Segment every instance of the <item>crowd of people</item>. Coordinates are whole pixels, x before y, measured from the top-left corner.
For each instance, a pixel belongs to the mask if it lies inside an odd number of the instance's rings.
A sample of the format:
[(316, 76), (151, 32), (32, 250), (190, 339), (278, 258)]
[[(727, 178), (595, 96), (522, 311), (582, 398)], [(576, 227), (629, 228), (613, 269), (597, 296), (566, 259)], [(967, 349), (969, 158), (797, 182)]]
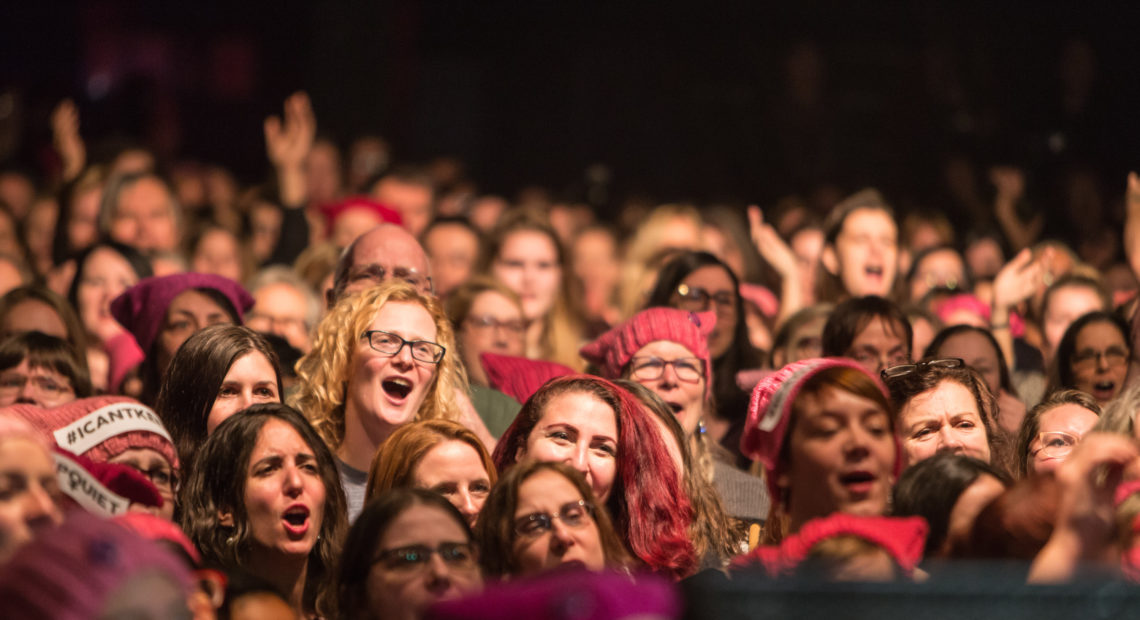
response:
[(389, 165), (383, 141), (362, 138), (345, 154), (318, 134), (310, 101), (298, 92), (263, 126), (271, 181), (243, 189), (222, 169), (157, 160), (142, 147), (123, 148), (109, 161), (89, 161), (75, 104), (62, 102), (51, 119), (58, 165), (37, 177), (10, 171), (0, 175), (0, 614), (7, 618), (152, 617), (457, 618), (534, 616), (537, 604), (588, 588), (603, 617), (677, 617), (684, 605), (675, 584), (710, 570), (739, 580), (934, 581), (958, 559), (1014, 560), (1029, 583), (1058, 583), (1088, 577), (1140, 580), (1140, 387), (1135, 347), (1140, 259), (1140, 176), (1127, 177), (1120, 263), (1094, 265), (1021, 215), (1017, 171), (996, 170), (993, 218), (959, 231), (944, 212), (897, 213), (875, 188), (853, 192), (822, 213), (792, 200), (775, 209), (632, 205), (617, 219), (582, 205), (482, 195), (443, 166)]

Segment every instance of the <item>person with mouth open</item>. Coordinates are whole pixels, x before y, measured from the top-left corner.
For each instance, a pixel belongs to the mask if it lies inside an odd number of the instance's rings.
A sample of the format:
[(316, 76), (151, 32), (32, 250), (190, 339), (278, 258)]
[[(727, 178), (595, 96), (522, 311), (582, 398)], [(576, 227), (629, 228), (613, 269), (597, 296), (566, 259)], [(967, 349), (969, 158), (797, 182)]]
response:
[(402, 280), (389, 280), (340, 300), (320, 323), (312, 351), (297, 363), (300, 385), (295, 402), (337, 457), (337, 464), (348, 499), (350, 523), (363, 507), (369, 467), (378, 448), (397, 429), (414, 420), (439, 419), (460, 420), (461, 412), (454, 394), (467, 392), (467, 375), (456, 355), (451, 325), (438, 301)]
[(345, 499), (332, 453), (300, 413), (281, 403), (256, 405), (224, 421), (204, 443), (182, 492), (181, 526), (202, 554), (204, 563), (228, 570), (241, 569), (269, 582), (285, 595), (298, 617), (336, 617), (335, 569), (346, 530)]
[(875, 516), (887, 513), (892, 489), (902, 467), (901, 445), (894, 432), (894, 408), (881, 382), (852, 360), (840, 358), (815, 358), (789, 364), (761, 381), (753, 390), (742, 445), (743, 452), (763, 465), (772, 502), (762, 542), (772, 546), (798, 530), (809, 520), (839, 512), (860, 516)]
[(1050, 371), (1050, 379), (1046, 393), (1061, 389), (1076, 389), (1091, 395), (1102, 408), (1120, 394), (1124, 387), (1132, 355), (1129, 336), (1130, 330), (1126, 322), (1113, 313), (1106, 311), (1095, 311), (1086, 314), (1073, 321), (1059, 341)]
[(820, 276), (817, 280), (816, 300), (822, 302), (837, 302), (850, 297), (876, 296), (894, 298), (899, 256), (898, 230), (893, 211), (879, 192), (873, 189), (865, 189), (845, 199), (833, 208), (824, 224), (825, 242), (820, 257)]

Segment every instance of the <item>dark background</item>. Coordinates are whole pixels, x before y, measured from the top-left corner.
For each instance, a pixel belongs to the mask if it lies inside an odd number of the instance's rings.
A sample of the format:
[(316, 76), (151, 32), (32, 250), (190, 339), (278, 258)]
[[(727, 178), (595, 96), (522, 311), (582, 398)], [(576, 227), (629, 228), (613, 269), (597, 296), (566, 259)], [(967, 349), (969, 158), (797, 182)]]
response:
[[(64, 95), (80, 103), (83, 133), (96, 150), (110, 138), (142, 141), (166, 159), (189, 158), (225, 164), (245, 180), (258, 180), (265, 171), (261, 122), (294, 89), (311, 93), (321, 131), (345, 147), (356, 136), (376, 132), (392, 142), (397, 160), (422, 161), (445, 154), (460, 157), (482, 190), (509, 194), (530, 183), (573, 192), (588, 165), (602, 162), (613, 172), (615, 194), (672, 199), (772, 201), (787, 194), (875, 184), (901, 204), (938, 204), (945, 199), (945, 164), (956, 157), (971, 163), (978, 178), (990, 163), (1011, 162), (1027, 167), (1035, 192), (1048, 195), (1050, 179), (1063, 167), (1087, 166), (1114, 195), (1121, 192), (1125, 170), (1139, 166), (1140, 34), (1136, 3), (807, 1), (790, 3), (602, 2), (507, 2), (487, 0), (184, 3), (114, 0), (74, 4), (18, 1), (0, 12), (0, 159), (38, 171), (51, 163), (48, 113)], [(1075, 71), (1089, 94), (1075, 111), (1062, 105), (1064, 58), (1084, 58)]]

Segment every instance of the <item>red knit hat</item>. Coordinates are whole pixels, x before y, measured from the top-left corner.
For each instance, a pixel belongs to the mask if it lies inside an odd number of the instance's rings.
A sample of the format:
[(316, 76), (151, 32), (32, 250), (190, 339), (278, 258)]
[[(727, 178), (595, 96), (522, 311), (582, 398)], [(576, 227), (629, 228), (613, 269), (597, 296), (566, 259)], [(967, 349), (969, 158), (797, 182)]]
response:
[(486, 352), (479, 355), (491, 387), (512, 397), (520, 403), (524, 403), (550, 379), (576, 373), (573, 369), (554, 362), (498, 354)]
[(734, 561), (734, 566), (743, 567), (759, 563), (773, 576), (790, 575), (806, 559), (816, 545), (828, 539), (840, 536), (854, 536), (865, 540), (881, 548), (888, 553), (907, 577), (911, 577), (916, 566), (921, 561), (928, 529), (925, 519), (915, 516), (907, 517), (857, 516), (838, 512), (825, 517), (809, 520), (797, 533), (787, 536), (778, 547), (762, 547), (750, 554)]
[(104, 517), (112, 517), (126, 514), (131, 505), (137, 504), (149, 507), (161, 508), (165, 503), (156, 486), (145, 476), (133, 468), (125, 465), (93, 461), (85, 457), (75, 455), (57, 447), (54, 454), (60, 487), (64, 494), (86, 511)]
[(222, 276), (198, 273), (179, 273), (165, 276), (145, 278), (125, 291), (111, 302), (111, 311), (114, 318), (133, 335), (143, 352), (149, 354), (165, 318), (168, 307), (175, 297), (189, 289), (204, 288), (214, 289), (224, 295), (236, 311), (239, 321), (243, 320), (244, 314), (254, 305), (254, 300), (240, 284)]
[(403, 225), (402, 218), (398, 211), (367, 196), (361, 196), (357, 195), (346, 198), (342, 201), (320, 205), (319, 209), (326, 219), (327, 227), (331, 230), (337, 219), (348, 211), (357, 209), (374, 213), (382, 222)]
[(154, 411), (129, 397), (121, 396), (99, 396), (74, 401), (52, 409), (46, 409), (24, 404), (10, 406), (0, 411), (9, 412), (27, 421), (66, 451), (85, 456), (93, 461), (104, 462), (129, 449), (152, 449), (162, 454), (174, 470), (179, 467), (178, 457), (169, 434)]
[[(850, 368), (858, 371), (870, 378), (889, 402), (889, 394), (880, 380), (850, 358), (814, 358), (791, 363), (760, 381), (753, 390), (741, 442), (741, 450), (744, 455), (759, 462), (765, 467), (770, 496), (775, 502), (780, 496), (776, 483), (782, 473), (780, 457), (794, 403), (802, 386), (809, 379), (825, 369), (840, 367)], [(896, 450), (895, 469), (896, 479), (902, 469), (901, 445), (895, 437)]]
[(580, 349), (580, 356), (600, 367), (603, 376), (612, 379), (620, 378), (623, 370), (640, 349), (653, 342), (668, 341), (682, 345), (703, 361), (705, 369), (706, 389), (706, 399), (711, 394), (712, 382), (712, 366), (707, 341), (716, 324), (716, 313), (711, 311), (696, 313), (665, 307), (652, 307), (638, 313), (626, 322), (608, 331)]

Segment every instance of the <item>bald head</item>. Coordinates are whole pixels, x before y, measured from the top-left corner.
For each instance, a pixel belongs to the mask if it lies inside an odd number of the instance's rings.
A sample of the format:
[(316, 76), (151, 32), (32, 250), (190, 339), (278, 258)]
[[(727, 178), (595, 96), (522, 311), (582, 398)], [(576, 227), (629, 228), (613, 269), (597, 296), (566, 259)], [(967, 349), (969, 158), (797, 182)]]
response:
[(333, 288), (329, 291), (327, 302), (330, 309), (346, 295), (369, 287), (391, 278), (405, 279), (422, 292), (429, 295), (433, 293), (427, 255), (417, 240), (401, 226), (385, 223), (361, 235), (348, 246), (340, 258), (335, 271)]

